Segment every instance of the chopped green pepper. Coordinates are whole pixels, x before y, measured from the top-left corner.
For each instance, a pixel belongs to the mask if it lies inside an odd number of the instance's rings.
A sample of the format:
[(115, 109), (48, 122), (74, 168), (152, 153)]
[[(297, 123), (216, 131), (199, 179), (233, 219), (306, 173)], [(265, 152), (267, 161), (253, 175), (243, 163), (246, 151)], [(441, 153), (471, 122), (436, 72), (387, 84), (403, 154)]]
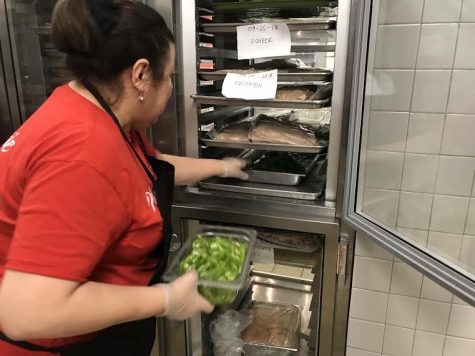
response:
[[(192, 268), (196, 270), (200, 279), (215, 281), (232, 281), (239, 277), (245, 260), (248, 247), (248, 243), (221, 236), (210, 236), (198, 235), (193, 242), (191, 252), (180, 262), (177, 273), (182, 274)], [(224, 288), (210, 287), (199, 286), (200, 293), (212, 303), (217, 305), (230, 304), (234, 299), (238, 291)]]

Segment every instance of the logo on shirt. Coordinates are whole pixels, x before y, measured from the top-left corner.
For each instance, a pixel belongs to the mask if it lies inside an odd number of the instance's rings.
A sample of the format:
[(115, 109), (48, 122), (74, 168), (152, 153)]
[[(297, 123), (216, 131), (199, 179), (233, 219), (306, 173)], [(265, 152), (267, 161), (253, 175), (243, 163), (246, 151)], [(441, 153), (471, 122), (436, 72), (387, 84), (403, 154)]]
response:
[(9, 151), (16, 143), (15, 139), (19, 134), (18, 132), (14, 134), (1, 146), (1, 152), (5, 153)]
[(157, 203), (155, 196), (150, 188), (147, 189), (149, 190), (145, 192), (145, 195), (147, 204), (153, 211), (154, 212), (156, 211)]

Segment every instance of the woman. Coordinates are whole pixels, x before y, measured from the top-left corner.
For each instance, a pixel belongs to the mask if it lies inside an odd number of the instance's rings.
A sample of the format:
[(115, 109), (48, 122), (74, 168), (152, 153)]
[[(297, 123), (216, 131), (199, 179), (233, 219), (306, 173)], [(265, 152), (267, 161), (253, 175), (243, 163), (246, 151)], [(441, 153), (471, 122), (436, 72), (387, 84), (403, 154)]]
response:
[(1, 355), (119, 355), (148, 356), (154, 339), (155, 316), (165, 316), (177, 320), (184, 320), (199, 312), (210, 313), (214, 307), (197, 293), (197, 274), (191, 271), (170, 284), (159, 283), (167, 255), (170, 233), (170, 209), (173, 184), (185, 184), (216, 175), (244, 178), (243, 162), (237, 159), (217, 160), (195, 159), (156, 153), (140, 135), (162, 112), (171, 93), (175, 57), (173, 36), (160, 15), (142, 3), (130, 0), (59, 0), (53, 13), (53, 39), (58, 49), (67, 54), (67, 66), (77, 79), (58, 88), (28, 121), (0, 148), (0, 297)]

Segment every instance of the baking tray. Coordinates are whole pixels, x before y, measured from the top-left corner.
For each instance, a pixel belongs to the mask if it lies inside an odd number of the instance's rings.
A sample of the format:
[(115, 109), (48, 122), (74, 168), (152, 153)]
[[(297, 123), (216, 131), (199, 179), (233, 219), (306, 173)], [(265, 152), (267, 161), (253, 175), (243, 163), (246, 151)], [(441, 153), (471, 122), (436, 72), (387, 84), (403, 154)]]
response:
[[(335, 52), (336, 44), (332, 42), (331, 43), (315, 41), (309, 41), (305, 42), (291, 43), (291, 53), (287, 55), (272, 57), (268, 58), (279, 58), (296, 57), (300, 53), (328, 52)], [(229, 50), (217, 48), (199, 47), (198, 52), (199, 57), (222, 58), (234, 59), (238, 60), (238, 55), (237, 50)], [(248, 61), (248, 59), (244, 59), (244, 61)]]
[[(213, 190), (230, 192), (244, 194), (249, 194), (263, 196), (267, 196), (299, 200), (314, 201), (320, 198), (324, 191), (326, 181), (324, 178), (312, 177), (307, 177), (299, 186), (288, 186), (249, 182), (236, 179), (213, 177), (198, 183), (200, 188)], [(319, 171), (323, 163), (317, 162), (315, 171)]]
[[(290, 31), (297, 31), (320, 30), (330, 30), (336, 28), (336, 21), (329, 19), (314, 19), (307, 21), (287, 21), (277, 20), (272, 22), (281, 23), (286, 23), (288, 26)], [(212, 33), (237, 33), (236, 26), (242, 26), (247, 25), (252, 26), (258, 23), (241, 23), (216, 23), (202, 24), (202, 27), (205, 32)]]
[(316, 6), (333, 6), (337, 4), (337, 1), (325, 0), (263, 0), (253, 2), (249, 1), (233, 2), (210, 2), (210, 6), (216, 11), (221, 10), (226, 10), (231, 11), (251, 9), (270, 8), (277, 8), (281, 9), (290, 8), (301, 8), (307, 11), (307, 14), (310, 9)]
[(311, 146), (293, 145), (287, 145), (267, 143), (260, 143), (228, 141), (214, 140), (210, 138), (206, 135), (199, 140), (207, 146), (212, 147), (232, 148), (251, 149), (273, 151), (283, 151), (301, 153), (324, 153), (327, 149), (326, 145)]
[(230, 105), (239, 106), (270, 107), (279, 108), (285, 108), (316, 109), (329, 106), (330, 102), (330, 98), (319, 100), (279, 100), (275, 99), (271, 100), (246, 100), (242, 99), (226, 98), (222, 96), (208, 95), (200, 95), (196, 94), (191, 96), (197, 104), (210, 104), (232, 106)]
[[(273, 171), (255, 170), (245, 170), (249, 177), (246, 181), (250, 182), (273, 184), (291, 186), (299, 185), (302, 181), (312, 170), (320, 157), (319, 155), (315, 155), (315, 157), (309, 159), (305, 163), (305, 171), (301, 173), (290, 173)], [(252, 163), (261, 158), (266, 152), (251, 150), (240, 156), (244, 159)]]
[[(284, 82), (286, 81), (291, 82), (295, 82), (297, 81), (301, 82), (316, 81), (327, 82), (332, 80), (333, 73), (329, 70), (321, 69), (317, 68), (313, 70), (307, 69), (278, 69), (278, 82)], [(198, 73), (200, 77), (206, 80), (224, 80), (227, 74), (227, 73), (248, 74), (258, 73), (265, 70), (231, 70), (222, 70), (210, 72), (206, 72), (202, 71)]]
[[(301, 327), (301, 311), (300, 307), (292, 304), (275, 303), (260, 301), (254, 301), (248, 304), (247, 310), (257, 309), (270, 310), (270, 314), (275, 313), (275, 318), (268, 318), (274, 320), (282, 313), (288, 313), (288, 323), (282, 326), (279, 331), (288, 342), (279, 342), (275, 340), (268, 340), (268, 342), (246, 341), (246, 333), (245, 329), (241, 335), (245, 344), (244, 349), (246, 355), (294, 355), (299, 349), (299, 334)], [(259, 327), (259, 331), (264, 331), (268, 324), (272, 320), (260, 320), (260, 324), (259, 324), (253, 328)], [(252, 331), (253, 326), (252, 324), (248, 327)], [(259, 323), (259, 320), (254, 320), (254, 323)]]

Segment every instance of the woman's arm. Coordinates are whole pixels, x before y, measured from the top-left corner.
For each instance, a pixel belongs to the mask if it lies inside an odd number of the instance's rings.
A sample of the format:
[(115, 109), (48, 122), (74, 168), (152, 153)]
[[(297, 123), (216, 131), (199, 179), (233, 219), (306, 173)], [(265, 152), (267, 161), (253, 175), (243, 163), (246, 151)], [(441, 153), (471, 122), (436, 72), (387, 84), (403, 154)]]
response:
[(188, 318), (200, 311), (209, 312), (214, 308), (196, 292), (197, 277), (195, 272), (188, 273), (167, 285), (158, 285), (153, 287), (123, 286), (92, 282), (81, 283), (29, 273), (6, 270), (0, 290), (0, 322), (3, 332), (12, 339), (22, 340), (58, 338), (90, 333), (120, 323), (166, 314), (172, 319), (183, 320)]
[(177, 156), (157, 153), (158, 158), (168, 162), (175, 166), (175, 185), (184, 185), (194, 183), (212, 176), (234, 177), (243, 179), (247, 179), (247, 174), (242, 171), (246, 164), (244, 160), (233, 158), (227, 158), (222, 160), (210, 159), (201, 159)]

